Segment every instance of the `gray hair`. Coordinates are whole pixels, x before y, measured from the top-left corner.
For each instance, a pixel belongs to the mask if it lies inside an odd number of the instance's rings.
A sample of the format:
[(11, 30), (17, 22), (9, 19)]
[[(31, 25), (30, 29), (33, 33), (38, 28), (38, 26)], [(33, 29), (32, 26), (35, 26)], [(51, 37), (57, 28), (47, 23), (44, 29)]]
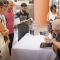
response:
[(56, 20), (54, 20), (52, 24), (52, 25), (56, 26), (56, 29), (59, 30), (60, 30), (60, 19)]

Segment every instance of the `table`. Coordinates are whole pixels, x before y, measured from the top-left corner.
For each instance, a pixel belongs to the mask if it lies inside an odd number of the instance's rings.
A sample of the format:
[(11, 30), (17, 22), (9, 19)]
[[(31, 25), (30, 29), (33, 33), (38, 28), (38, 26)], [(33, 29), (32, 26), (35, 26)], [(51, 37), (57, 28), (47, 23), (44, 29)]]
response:
[(39, 46), (41, 42), (44, 42), (44, 37), (46, 36), (39, 35), (39, 34), (35, 36), (32, 35), (28, 33), (14, 46), (13, 48), (12, 46), (12, 51), (11, 60), (54, 60), (56, 56), (57, 55), (53, 52), (53, 48), (52, 47), (44, 48), (40, 48)]

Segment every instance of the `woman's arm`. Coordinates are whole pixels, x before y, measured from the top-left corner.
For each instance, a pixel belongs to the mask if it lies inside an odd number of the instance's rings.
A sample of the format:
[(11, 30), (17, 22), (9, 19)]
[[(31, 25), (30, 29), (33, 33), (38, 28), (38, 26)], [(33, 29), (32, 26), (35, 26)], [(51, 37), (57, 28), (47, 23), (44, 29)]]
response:
[(3, 36), (7, 36), (9, 33), (9, 31), (6, 27), (4, 32), (1, 32)]
[(47, 15), (47, 20), (49, 23), (49, 12)]

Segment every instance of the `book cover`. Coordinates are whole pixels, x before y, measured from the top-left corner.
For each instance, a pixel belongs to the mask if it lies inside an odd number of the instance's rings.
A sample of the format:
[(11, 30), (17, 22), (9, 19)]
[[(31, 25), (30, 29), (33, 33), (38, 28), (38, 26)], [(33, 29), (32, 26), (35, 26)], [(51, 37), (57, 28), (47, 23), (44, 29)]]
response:
[(5, 29), (1, 22), (0, 23), (0, 31), (3, 32), (5, 31)]

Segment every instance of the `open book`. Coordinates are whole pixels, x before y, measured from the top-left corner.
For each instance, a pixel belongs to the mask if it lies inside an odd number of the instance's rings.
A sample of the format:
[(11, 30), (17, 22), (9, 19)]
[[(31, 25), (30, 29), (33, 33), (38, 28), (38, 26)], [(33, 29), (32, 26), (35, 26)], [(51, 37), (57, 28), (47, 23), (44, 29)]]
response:
[(32, 23), (33, 21), (32, 17), (31, 19), (30, 17), (28, 20), (23, 23), (27, 23), (26, 24), (29, 22)]
[(52, 44), (54, 43), (47, 42), (43, 42), (40, 44), (40, 48), (48, 47), (52, 47)]
[(5, 31), (5, 29), (1, 22), (0, 23), (0, 31), (3, 32)]

